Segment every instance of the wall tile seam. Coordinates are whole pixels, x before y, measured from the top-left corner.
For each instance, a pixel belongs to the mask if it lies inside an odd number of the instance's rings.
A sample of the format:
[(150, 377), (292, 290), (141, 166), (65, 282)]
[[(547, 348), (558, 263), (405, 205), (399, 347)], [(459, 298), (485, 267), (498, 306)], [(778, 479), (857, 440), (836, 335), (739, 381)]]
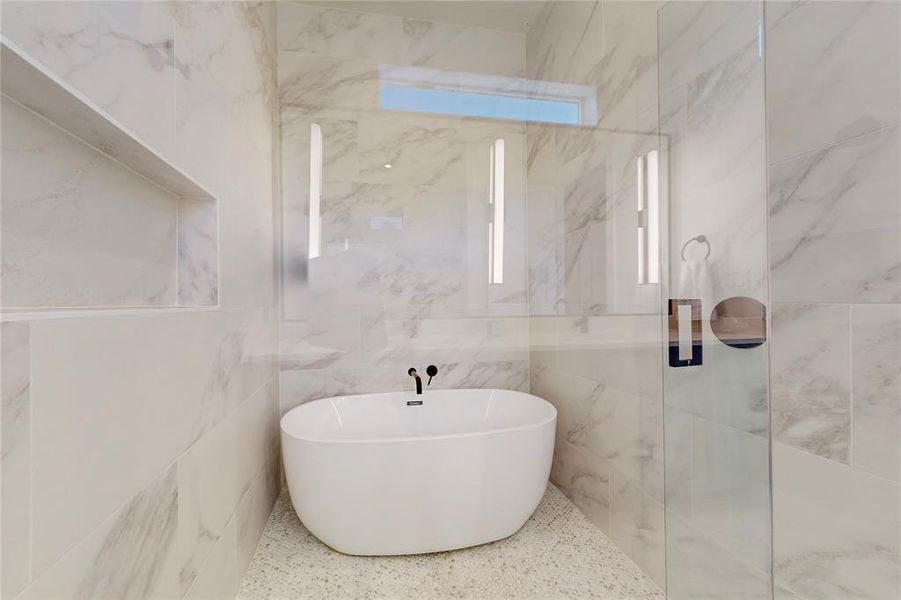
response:
[[(57, 565), (85, 544), (90, 537), (120, 515), (134, 499), (146, 492), (161, 477), (169, 470), (175, 469), (177, 474), (178, 464), (194, 447), (202, 442), (217, 428), (223, 426), (226, 420), (237, 412), (237, 408), (231, 411), (207, 430), (175, 458), (163, 468), (151, 476), (146, 484), (115, 508), (95, 527), (86, 533), (66, 550), (58, 558), (48, 565), (35, 577), (32, 561), (34, 539), (33, 532), (29, 531), (29, 582), (19, 595), (47, 574)], [(277, 381), (277, 377), (270, 379), (247, 397), (251, 397), (273, 381)], [(254, 482), (257, 474), (250, 481)], [(247, 399), (238, 405), (243, 405)], [(247, 488), (242, 491), (242, 497)], [(33, 469), (29, 468), (30, 475)], [(34, 522), (32, 517), (29, 522)], [(240, 498), (236, 506), (240, 503)], [(261, 469), (267, 466), (263, 465)]]
[(854, 329), (855, 314), (854, 305), (849, 303), (848, 308), (848, 367), (849, 385), (848, 412), (849, 418), (848, 447), (848, 465), (855, 468), (854, 447), (854, 387), (854, 337), (853, 333)]
[(792, 302), (777, 302), (774, 307), (786, 307), (791, 308), (800, 307), (835, 306), (847, 306), (849, 319), (848, 336), (848, 365), (849, 389), (848, 400), (849, 430), (849, 453), (848, 462), (839, 461), (810, 451), (783, 439), (774, 439), (773, 441), (809, 456), (828, 461), (846, 468), (852, 469), (862, 474), (881, 480), (901, 485), (901, 480), (897, 480), (864, 468), (855, 464), (854, 457), (854, 415), (855, 411), (854, 394), (854, 370), (853, 366), (855, 357), (853, 350), (855, 306), (901, 306), (901, 304), (889, 302), (871, 303), (856, 302), (852, 303), (840, 302), (833, 303), (805, 302), (796, 303)]
[(402, 24), (406, 21), (424, 22), (431, 23), (464, 29), (473, 29), (486, 32), (513, 35), (517, 35), (523, 38), (525, 44), (526, 32), (521, 32), (502, 29), (497, 29), (476, 25), (468, 25), (431, 19), (427, 19), (372, 12), (351, 8), (346, 8), (331, 5), (327, 6), (320, 6), (312, 5), (312, 8), (317, 9), (321, 12), (327, 11), (338, 11), (355, 15), (364, 15), (374, 20), (380, 19), (386, 22), (391, 21), (398, 21)]
[[(823, 146), (801, 152), (773, 163), (767, 163), (767, 169), (781, 166), (793, 161), (811, 156), (818, 153), (826, 152), (851, 142), (859, 140), (864, 137), (885, 132), (894, 128), (901, 128), (901, 118), (897, 121), (876, 127), (855, 135), (843, 138), (839, 140), (831, 142)], [(768, 147), (767, 156), (772, 155), (772, 150)], [(769, 139), (769, 133), (766, 138)], [(770, 124), (767, 124), (768, 129)]]
[[(251, 392), (247, 394), (245, 398), (238, 402), (235, 408), (229, 412), (213, 426), (214, 428), (217, 426), (234, 413), (238, 408), (242, 407), (250, 401), (255, 396), (271, 384), (275, 384), (277, 390), (279, 386), (279, 372), (276, 372), (273, 377), (268, 378)], [(201, 436), (201, 439), (206, 436)]]
[[(371, 66), (371, 72), (378, 73), (382, 65), (420, 68), (438, 70), (445, 72), (469, 73), (521, 80), (527, 78), (521, 71), (504, 73), (495, 73), (486, 71), (464, 70), (458, 68), (452, 69), (436, 64), (427, 64), (423, 65), (403, 59), (394, 62), (368, 57), (340, 55), (323, 52), (314, 52), (307, 50), (284, 49), (279, 48), (276, 53), (287, 55), (286, 57), (298, 58), (302, 57), (322, 59), (360, 66)], [(279, 77), (297, 73), (295, 69), (276, 66), (276, 73)], [(350, 110), (359, 110), (340, 106), (322, 105), (321, 108), (330, 108)], [(281, 86), (277, 86), (277, 95), (281, 97)], [(372, 83), (378, 83), (379, 78), (375, 78)], [(293, 106), (289, 102), (281, 106)]]
[(802, 448), (798, 448), (788, 443), (778, 440), (773, 440), (774, 444), (780, 444), (793, 451), (801, 453), (808, 457), (827, 462), (840, 468), (851, 470), (863, 477), (870, 477), (876, 482), (887, 483), (896, 486), (901, 493), (901, 481), (890, 478), (853, 465), (841, 462), (813, 453)]
[[(226, 523), (223, 528), (223, 533), (231, 526), (235, 526), (237, 534), (238, 523), (238, 512), (246, 496), (251, 493), (258, 480), (266, 476), (265, 471), (268, 465), (263, 465), (251, 480), (248, 486), (243, 491)], [(184, 598), (190, 594), (198, 575), (210, 559), (216, 544), (214, 544), (203, 560), (198, 566), (195, 573), (195, 577), (187, 587), (181, 597)], [(235, 573), (238, 578), (236, 583), (239, 589), (243, 579), (244, 573)], [(261, 529), (259, 537), (255, 540), (254, 549), (255, 551), (264, 530)], [(271, 510), (278, 497), (277, 493), (273, 499), (273, 503), (268, 508), (267, 512), (271, 514)], [(236, 543), (236, 548), (240, 548), (240, 541), (236, 535), (235, 539)], [(216, 541), (217, 544), (222, 541), (223, 534), (220, 534)], [(281, 488), (281, 482), (279, 478), (279, 492)], [(266, 521), (268, 523), (268, 515)]]

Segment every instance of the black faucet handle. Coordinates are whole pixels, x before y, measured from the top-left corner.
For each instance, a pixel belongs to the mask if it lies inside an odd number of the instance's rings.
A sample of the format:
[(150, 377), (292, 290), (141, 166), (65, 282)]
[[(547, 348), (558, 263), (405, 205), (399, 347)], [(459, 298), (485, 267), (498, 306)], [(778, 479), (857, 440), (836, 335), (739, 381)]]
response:
[(436, 375), (437, 375), (438, 371), (437, 367), (434, 365), (429, 365), (426, 370), (426, 374), (430, 377), (429, 378), (427, 385), (430, 385), (431, 383), (432, 378)]

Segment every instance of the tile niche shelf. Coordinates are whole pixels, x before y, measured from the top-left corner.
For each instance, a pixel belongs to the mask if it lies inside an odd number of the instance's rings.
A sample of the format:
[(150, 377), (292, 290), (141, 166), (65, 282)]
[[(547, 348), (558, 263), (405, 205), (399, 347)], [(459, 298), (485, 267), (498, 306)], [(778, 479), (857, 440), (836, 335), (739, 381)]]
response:
[(2, 147), (2, 269), (2, 320), (17, 320), (32, 314), (37, 318), (78, 314), (93, 315), (141, 310), (214, 308), (219, 302), (218, 199), (77, 90), (44, 67), (10, 41), (0, 37), (0, 53), (3, 128)]

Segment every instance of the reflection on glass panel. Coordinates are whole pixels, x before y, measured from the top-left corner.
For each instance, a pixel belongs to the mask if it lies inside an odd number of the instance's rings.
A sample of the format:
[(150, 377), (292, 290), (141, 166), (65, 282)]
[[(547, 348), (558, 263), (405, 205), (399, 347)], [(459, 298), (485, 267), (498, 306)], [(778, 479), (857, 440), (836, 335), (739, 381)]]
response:
[(536, 121), (574, 125), (580, 123), (580, 103), (564, 100), (551, 100), (507, 95), (401, 86), (394, 84), (380, 84), (380, 107), (388, 109), (484, 117), (489, 118)]

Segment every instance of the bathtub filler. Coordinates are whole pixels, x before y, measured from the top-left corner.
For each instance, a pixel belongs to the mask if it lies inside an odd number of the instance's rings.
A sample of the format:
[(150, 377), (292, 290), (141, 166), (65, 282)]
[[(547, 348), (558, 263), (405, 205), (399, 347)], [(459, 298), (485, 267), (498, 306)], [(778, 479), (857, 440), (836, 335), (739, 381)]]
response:
[[(408, 375), (414, 378), (416, 392), (417, 396), (422, 394), (422, 383), (421, 378), (415, 368), (411, 367), (408, 371)], [(429, 378), (427, 384), (430, 385), (433, 377), (439, 372), (435, 365), (429, 365), (425, 371)], [(409, 405), (421, 405), (422, 401), (415, 401), (406, 403)]]
[(336, 397), (309, 402), (288, 412), (281, 420), (282, 445), (286, 477), (293, 506), (304, 525), (325, 544), (343, 553), (357, 555), (399, 555), (438, 552), (478, 545), (508, 537), (520, 529), (538, 505), (544, 493), (551, 468), (557, 409), (539, 397), (512, 390), (434, 390), (426, 403), (414, 411), (407, 408), (407, 401), (416, 397), (413, 391)]

